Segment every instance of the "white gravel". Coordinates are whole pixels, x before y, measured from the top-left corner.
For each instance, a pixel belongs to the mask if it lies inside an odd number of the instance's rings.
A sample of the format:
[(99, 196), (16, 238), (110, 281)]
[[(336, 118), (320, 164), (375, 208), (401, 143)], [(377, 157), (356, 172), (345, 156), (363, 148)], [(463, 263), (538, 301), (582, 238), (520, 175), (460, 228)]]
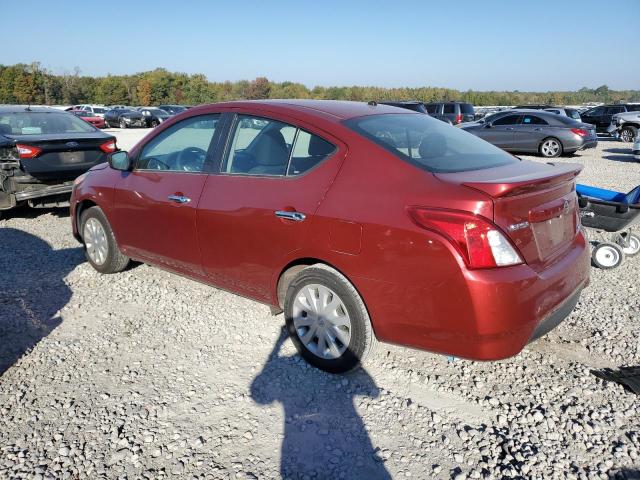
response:
[[(142, 264), (117, 275), (101, 276), (85, 263), (81, 249), (71, 236), (68, 213), (62, 209), (37, 211), (18, 210), (0, 222), (0, 373), (0, 441), (0, 478), (244, 478), (365, 479), (388, 478), (560, 478), (591, 479), (632, 478), (640, 472), (640, 398), (616, 384), (603, 382), (589, 372), (595, 368), (640, 365), (640, 298), (638, 294), (639, 258), (631, 259), (614, 271), (592, 270), (592, 282), (574, 313), (558, 328), (511, 360), (489, 363), (456, 360), (410, 349), (385, 346), (368, 371), (336, 377), (311, 368), (298, 358), (290, 342), (280, 337), (283, 316), (271, 317), (267, 307)], [(623, 191), (640, 183), (640, 165), (621, 151), (629, 146), (603, 138), (597, 149), (559, 160), (585, 164), (580, 181)], [(116, 131), (121, 147), (128, 148), (146, 130)]]

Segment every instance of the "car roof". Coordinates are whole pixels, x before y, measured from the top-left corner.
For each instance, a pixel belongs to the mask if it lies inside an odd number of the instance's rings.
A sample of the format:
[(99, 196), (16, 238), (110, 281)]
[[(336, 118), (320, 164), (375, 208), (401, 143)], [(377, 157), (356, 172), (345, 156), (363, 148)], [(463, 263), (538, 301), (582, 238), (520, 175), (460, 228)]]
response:
[(21, 113), (28, 112), (51, 113), (66, 113), (65, 111), (49, 107), (43, 106), (16, 105), (0, 105), (0, 113)]
[(196, 112), (209, 109), (213, 106), (231, 108), (250, 108), (259, 107), (264, 110), (269, 110), (274, 112), (308, 114), (331, 118), (335, 121), (339, 121), (357, 117), (378, 114), (413, 114), (420, 115), (420, 113), (384, 104), (339, 100), (318, 100), (296, 99), (287, 99), (285, 100), (254, 100), (225, 102), (216, 104), (203, 105), (193, 108), (189, 112)]

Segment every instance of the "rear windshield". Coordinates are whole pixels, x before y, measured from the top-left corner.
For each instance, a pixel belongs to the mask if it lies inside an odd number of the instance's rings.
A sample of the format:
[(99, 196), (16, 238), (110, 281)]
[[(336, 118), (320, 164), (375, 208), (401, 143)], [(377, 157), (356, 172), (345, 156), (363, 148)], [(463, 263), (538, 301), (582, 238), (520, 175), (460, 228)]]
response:
[(460, 110), (462, 114), (469, 114), (473, 115), (474, 113), (474, 109), (473, 105), (469, 104), (460, 104)]
[(516, 158), (485, 141), (465, 131), (424, 115), (414, 114), (386, 114), (353, 118), (343, 122), (351, 129), (402, 159), (429, 172), (440, 173), (457, 172), (490, 168), (518, 162)]
[(96, 130), (93, 126), (72, 114), (67, 113), (47, 112), (15, 112), (17, 113), (0, 114), (0, 130), (12, 135), (33, 135), (67, 133), (86, 133), (95, 132)]
[(580, 120), (580, 115), (578, 111), (574, 109), (565, 109), (566, 115), (573, 119)]

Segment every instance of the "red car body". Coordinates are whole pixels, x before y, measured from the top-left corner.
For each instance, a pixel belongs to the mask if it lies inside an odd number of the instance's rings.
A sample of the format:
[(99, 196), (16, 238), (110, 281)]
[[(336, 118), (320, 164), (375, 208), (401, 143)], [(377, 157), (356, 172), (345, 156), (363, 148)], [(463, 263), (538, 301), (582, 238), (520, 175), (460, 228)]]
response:
[[(572, 311), (583, 288), (589, 283), (589, 249), (578, 220), (574, 180), (581, 168), (571, 164), (553, 166), (526, 161), (491, 168), (453, 173), (433, 173), (416, 168), (345, 125), (346, 120), (368, 115), (389, 114), (422, 115), (387, 106), (348, 102), (300, 101), (268, 101), (260, 102), (237, 102), (200, 106), (176, 116), (154, 129), (130, 151), (134, 159), (144, 145), (179, 121), (198, 115), (219, 113), (229, 118), (239, 113), (279, 120), (320, 136), (338, 147), (332, 156), (303, 176), (281, 178), (224, 174), (214, 162), (208, 172), (195, 174), (141, 171), (121, 172), (102, 164), (78, 180), (70, 205), (74, 236), (80, 240), (77, 221), (82, 210), (97, 204), (108, 218), (121, 251), (129, 257), (158, 266), (278, 308), (282, 307), (283, 293), (278, 283), (292, 266), (324, 262), (341, 272), (351, 281), (363, 299), (378, 340), (484, 361), (516, 355), (526, 344), (554, 327)], [(437, 228), (424, 228), (411, 213), (416, 208), (428, 211), (466, 212), (484, 219), (504, 232), (523, 259), (521, 264), (504, 267), (471, 269), (453, 240)], [(303, 212), (308, 216), (305, 222), (289, 222), (272, 214), (280, 210)], [(180, 205), (166, 201), (169, 195), (188, 195), (193, 201)], [(225, 148), (227, 132), (213, 148)]]
[(86, 111), (82, 110), (69, 110), (69, 112), (77, 116), (88, 123), (96, 127), (101, 129), (106, 128), (106, 124), (103, 118), (96, 115), (92, 116), (88, 116)]

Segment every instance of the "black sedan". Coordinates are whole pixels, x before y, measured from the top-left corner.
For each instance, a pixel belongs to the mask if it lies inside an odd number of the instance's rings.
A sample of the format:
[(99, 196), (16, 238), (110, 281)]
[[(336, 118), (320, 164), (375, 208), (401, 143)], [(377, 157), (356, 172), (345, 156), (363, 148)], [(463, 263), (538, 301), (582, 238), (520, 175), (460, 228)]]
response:
[(187, 110), (187, 107), (180, 105), (174, 105), (167, 104), (163, 105), (159, 105), (158, 108), (165, 111), (171, 115), (172, 116), (181, 113), (186, 110)]
[(151, 128), (155, 127), (164, 121), (168, 119), (171, 115), (165, 111), (161, 109), (154, 107), (138, 107), (136, 110), (142, 113), (146, 122), (146, 126)]
[(118, 127), (124, 129), (132, 127), (146, 127), (147, 124), (142, 113), (130, 108), (115, 108), (106, 112), (104, 118), (107, 127)]
[(0, 106), (0, 211), (9, 209), (21, 204), (27, 204), (33, 207), (54, 206), (68, 202), (74, 179), (92, 167), (106, 161), (106, 155), (116, 150), (116, 138), (101, 131), (72, 114), (45, 107)]
[(511, 110), (497, 113), (486, 117), (478, 121), (461, 124), (461, 128), (509, 152), (538, 153), (546, 157), (558, 157), (564, 153), (569, 154), (583, 149), (592, 148), (597, 145), (597, 137), (594, 125), (582, 123), (565, 116), (561, 116), (554, 113), (537, 110)]

